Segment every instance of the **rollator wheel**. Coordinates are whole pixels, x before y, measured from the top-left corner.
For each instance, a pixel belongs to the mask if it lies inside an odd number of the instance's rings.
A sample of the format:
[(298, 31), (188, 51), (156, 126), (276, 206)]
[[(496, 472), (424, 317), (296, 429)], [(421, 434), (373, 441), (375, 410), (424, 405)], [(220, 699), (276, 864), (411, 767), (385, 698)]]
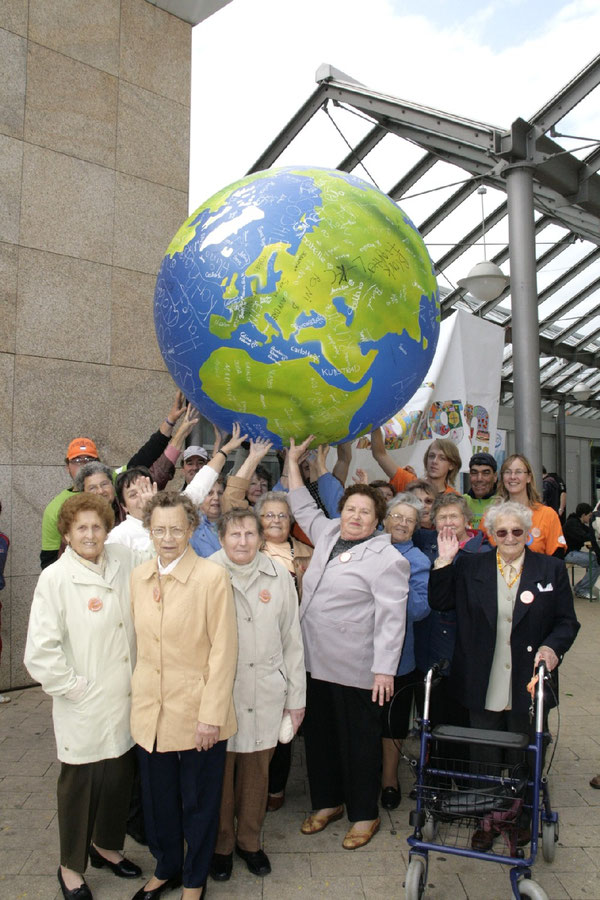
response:
[(558, 840), (558, 830), (556, 822), (542, 822), (541, 832), (542, 838), (542, 854), (545, 861), (549, 863), (553, 862), (555, 858), (556, 848), (556, 843)]
[(434, 816), (427, 812), (425, 822), (422, 829), (423, 840), (427, 842), (432, 842), (436, 836), (438, 829), (438, 823)]
[(421, 856), (413, 856), (410, 860), (405, 879), (405, 900), (421, 900), (425, 889), (425, 863)]
[(522, 878), (518, 883), (518, 888), (520, 897), (525, 897), (532, 898), (532, 900), (549, 900), (548, 896), (541, 886), (531, 879)]

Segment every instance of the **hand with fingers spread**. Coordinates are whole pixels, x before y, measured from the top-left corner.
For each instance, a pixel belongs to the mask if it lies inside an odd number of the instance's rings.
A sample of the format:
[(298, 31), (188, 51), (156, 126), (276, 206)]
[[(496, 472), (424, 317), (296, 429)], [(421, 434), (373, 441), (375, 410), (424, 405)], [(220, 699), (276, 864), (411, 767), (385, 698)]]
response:
[(353, 479), (354, 483), (359, 484), (369, 484), (368, 476), (366, 470), (361, 468), (357, 468), (354, 474)]
[(270, 440), (262, 438), (258, 438), (250, 441), (250, 445), (248, 457), (256, 461), (257, 465), (268, 453), (272, 448), (273, 444)]
[(136, 485), (138, 490), (138, 494), (142, 508), (144, 508), (149, 501), (155, 496), (158, 491), (157, 484), (147, 477), (142, 476), (137, 480)]
[(177, 430), (169, 443), (181, 451), (185, 445), (185, 441), (193, 429), (200, 421), (200, 415), (193, 405), (189, 404)]
[(290, 439), (290, 445), (287, 458), (288, 462), (289, 487), (291, 491), (304, 485), (300, 468), (300, 463), (305, 455), (309, 451), (310, 445), (314, 440), (314, 435), (309, 435), (301, 444), (296, 445), (294, 437)]
[(436, 567), (440, 567), (439, 563), (445, 565), (452, 562), (460, 549), (458, 540), (455, 532), (453, 528), (449, 526), (444, 526), (439, 531), (437, 540), (438, 552), (438, 558), (436, 561)]

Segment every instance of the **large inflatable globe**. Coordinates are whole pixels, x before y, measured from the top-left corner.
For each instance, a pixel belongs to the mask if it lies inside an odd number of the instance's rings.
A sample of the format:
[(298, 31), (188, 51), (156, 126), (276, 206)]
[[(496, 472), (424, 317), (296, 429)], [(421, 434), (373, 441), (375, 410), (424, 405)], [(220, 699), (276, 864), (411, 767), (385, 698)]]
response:
[(154, 313), (159, 347), (175, 382), (202, 414), (228, 432), (236, 420), (251, 437), (269, 437), (277, 447), (313, 433), (318, 443), (350, 440), (387, 421), (415, 393), (428, 369), (436, 347), (439, 324), (438, 290), (429, 255), (414, 225), (387, 195), (347, 173), (316, 168), (291, 167), (261, 172), (238, 181), (210, 198), (184, 223), (169, 246), (157, 278)]

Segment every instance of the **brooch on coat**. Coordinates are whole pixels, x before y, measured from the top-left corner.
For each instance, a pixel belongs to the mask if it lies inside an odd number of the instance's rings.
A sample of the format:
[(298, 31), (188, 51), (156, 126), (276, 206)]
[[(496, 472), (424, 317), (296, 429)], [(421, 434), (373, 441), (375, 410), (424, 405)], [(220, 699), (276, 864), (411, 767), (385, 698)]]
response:
[(271, 596), (270, 592), (266, 589), (264, 589), (259, 592), (259, 598), (263, 603), (267, 603), (271, 600)]
[(103, 607), (103, 603), (101, 599), (97, 597), (92, 597), (94, 598), (89, 599), (87, 605), (89, 610), (93, 612), (99, 612)]

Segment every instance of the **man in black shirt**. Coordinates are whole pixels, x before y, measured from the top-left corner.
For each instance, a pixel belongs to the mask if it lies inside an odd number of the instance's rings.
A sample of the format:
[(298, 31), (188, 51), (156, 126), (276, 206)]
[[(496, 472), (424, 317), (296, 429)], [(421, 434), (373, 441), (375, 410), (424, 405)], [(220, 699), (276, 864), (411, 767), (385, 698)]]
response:
[[(574, 587), (574, 595), (590, 600), (590, 580), (593, 587), (600, 573), (600, 551), (590, 524), (593, 510), (589, 504), (584, 502), (577, 505), (575, 512), (569, 515), (564, 526), (564, 534), (567, 544), (567, 553), (565, 557), (565, 562), (575, 563), (586, 570), (586, 574)], [(590, 548), (595, 552), (590, 556), (589, 552)]]

